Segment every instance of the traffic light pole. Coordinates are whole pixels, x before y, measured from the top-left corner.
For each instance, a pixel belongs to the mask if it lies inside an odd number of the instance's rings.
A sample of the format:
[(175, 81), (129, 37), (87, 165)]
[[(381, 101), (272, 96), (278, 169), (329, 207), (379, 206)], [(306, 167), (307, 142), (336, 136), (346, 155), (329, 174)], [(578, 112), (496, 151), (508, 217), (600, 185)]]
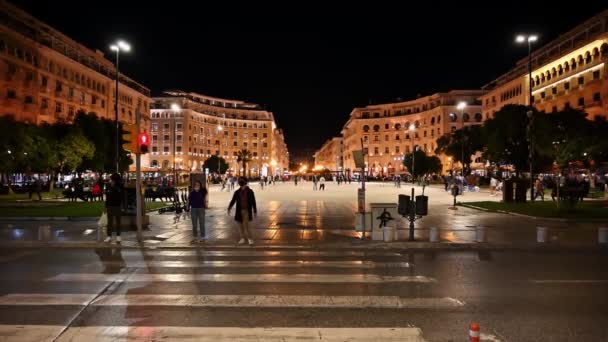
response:
[[(138, 242), (141, 243), (143, 240), (142, 235), (142, 231), (143, 211), (144, 211), (142, 198), (141, 179), (141, 154), (137, 146), (135, 155), (136, 157), (136, 215), (137, 237)], [(137, 140), (139, 144), (139, 136), (141, 124), (141, 116), (138, 108), (136, 111)]]

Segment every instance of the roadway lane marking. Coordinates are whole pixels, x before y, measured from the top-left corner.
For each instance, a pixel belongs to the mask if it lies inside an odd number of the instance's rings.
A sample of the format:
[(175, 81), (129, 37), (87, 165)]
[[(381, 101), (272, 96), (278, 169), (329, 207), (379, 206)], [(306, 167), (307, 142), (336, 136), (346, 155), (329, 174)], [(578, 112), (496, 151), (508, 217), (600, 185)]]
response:
[(370, 274), (260, 274), (96, 274), (74, 273), (63, 273), (56, 276), (45, 279), (47, 281), (110, 282), (184, 282), (258, 282), (281, 283), (376, 283), (399, 282), (426, 283), (435, 283), (436, 279), (423, 276), (386, 276)]
[(33, 293), (29, 294), (9, 294), (0, 296), (0, 305), (24, 305), (22, 306), (31, 305), (73, 305), (86, 306), (98, 295), (94, 294), (48, 294)]
[(0, 340), (4, 342), (50, 341), (54, 341), (55, 339), (60, 333), (65, 326), (61, 325), (0, 325)]
[(86, 326), (84, 327), (71, 327), (56, 341), (113, 341), (129, 341), (133, 340), (142, 341), (153, 341), (168, 340), (214, 342), (221, 341), (232, 342), (237, 341), (296, 342), (317, 340), (331, 342), (341, 342), (345, 341), (358, 342), (368, 341), (381, 342), (424, 342), (421, 329), (412, 327), (378, 328), (261, 328), (223, 327), (184, 327), (150, 326)]
[(532, 283), (541, 284), (603, 284), (608, 283), (608, 280), (587, 280), (583, 279), (577, 280), (560, 280), (556, 279), (554, 280), (531, 280)]
[(302, 256), (306, 257), (317, 256), (356, 256), (360, 257), (371, 256), (403, 256), (399, 253), (389, 252), (376, 252), (372, 251), (368, 252), (354, 251), (292, 251), (294, 250), (279, 251), (259, 250), (252, 249), (248, 250), (228, 250), (224, 251), (208, 250), (169, 251), (122, 251), (123, 256), (127, 255), (158, 256), (274, 256), (278, 257), (285, 256)]
[[(308, 267), (329, 268), (363, 268), (367, 269), (376, 268), (410, 268), (409, 262), (384, 262), (362, 261), (308, 261), (304, 260), (270, 261), (226, 261), (202, 260), (200, 261), (137, 261), (133, 262), (125, 261), (107, 261), (102, 264), (106, 266), (112, 266), (146, 268), (153, 267), (162, 268), (160, 267), (175, 268), (222, 268), (226, 267), (243, 268), (259, 268), (263, 267), (290, 268), (304, 268)], [(86, 266), (96, 265), (99, 263), (91, 263)]]

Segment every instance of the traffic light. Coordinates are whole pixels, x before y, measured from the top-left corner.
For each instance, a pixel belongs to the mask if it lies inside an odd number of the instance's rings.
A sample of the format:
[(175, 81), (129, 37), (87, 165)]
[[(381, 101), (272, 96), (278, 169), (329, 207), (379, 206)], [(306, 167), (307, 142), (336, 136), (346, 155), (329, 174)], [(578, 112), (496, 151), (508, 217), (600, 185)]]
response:
[(138, 149), (140, 154), (144, 154), (148, 153), (149, 149), (149, 136), (145, 131), (140, 133), (139, 132), (138, 141)]
[(122, 135), (122, 148), (133, 153), (137, 153), (137, 126), (134, 124), (130, 124), (128, 125), (123, 125), (121, 133)]

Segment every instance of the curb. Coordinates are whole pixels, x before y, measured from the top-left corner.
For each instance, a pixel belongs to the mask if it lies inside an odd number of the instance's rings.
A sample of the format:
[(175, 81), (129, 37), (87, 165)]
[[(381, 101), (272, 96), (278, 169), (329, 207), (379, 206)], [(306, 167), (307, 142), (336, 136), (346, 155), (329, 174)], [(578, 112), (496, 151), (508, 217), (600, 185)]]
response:
[[(36, 216), (32, 217), (24, 216), (19, 216), (17, 217), (0, 217), (0, 222), (3, 221), (95, 221), (99, 220), (99, 216), (91, 217), (64, 217), (58, 216), (54, 217), (42, 216)], [(146, 209), (145, 213), (149, 213), (158, 211), (161, 207), (154, 209)]]
[(587, 218), (589, 219), (581, 218), (571, 219), (565, 218), (561, 218), (543, 217), (527, 215), (518, 213), (501, 210), (492, 210), (475, 206), (460, 202), (458, 202), (456, 206), (460, 206), (477, 210), (488, 212), (498, 213), (527, 218), (537, 220), (543, 220), (557, 222), (567, 222), (588, 223), (592, 223), (605, 222), (607, 219), (595, 218)]
[(593, 252), (608, 251), (608, 245), (568, 245), (535, 243), (514, 245), (490, 243), (454, 243), (442, 242), (438, 243), (418, 242), (373, 243), (358, 245), (349, 244), (345, 245), (274, 245), (239, 246), (232, 244), (211, 244), (201, 245), (179, 244), (154, 244), (144, 243), (143, 246), (133, 241), (125, 241), (120, 245), (102, 243), (94, 241), (80, 242), (47, 242), (26, 241), (22, 242), (0, 243), (0, 248), (33, 248), (56, 249), (115, 248), (134, 250), (192, 250), (201, 249), (205, 250), (240, 249), (265, 251), (266, 250), (301, 250), (324, 251), (328, 250), (347, 251), (374, 251), (381, 250), (387, 252), (430, 251), (505, 251), (574, 252)]

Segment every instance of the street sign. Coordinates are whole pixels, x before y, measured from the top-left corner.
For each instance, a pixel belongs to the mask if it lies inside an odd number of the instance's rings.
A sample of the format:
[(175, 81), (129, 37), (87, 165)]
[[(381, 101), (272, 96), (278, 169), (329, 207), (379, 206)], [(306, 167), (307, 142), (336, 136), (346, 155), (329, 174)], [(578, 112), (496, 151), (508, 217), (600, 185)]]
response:
[(353, 157), (355, 164), (356, 168), (364, 169), (365, 168), (364, 155), (364, 151), (362, 150), (358, 150), (351, 152), (353, 153)]
[(365, 213), (365, 190), (361, 189), (358, 189), (358, 212), (361, 213)]

